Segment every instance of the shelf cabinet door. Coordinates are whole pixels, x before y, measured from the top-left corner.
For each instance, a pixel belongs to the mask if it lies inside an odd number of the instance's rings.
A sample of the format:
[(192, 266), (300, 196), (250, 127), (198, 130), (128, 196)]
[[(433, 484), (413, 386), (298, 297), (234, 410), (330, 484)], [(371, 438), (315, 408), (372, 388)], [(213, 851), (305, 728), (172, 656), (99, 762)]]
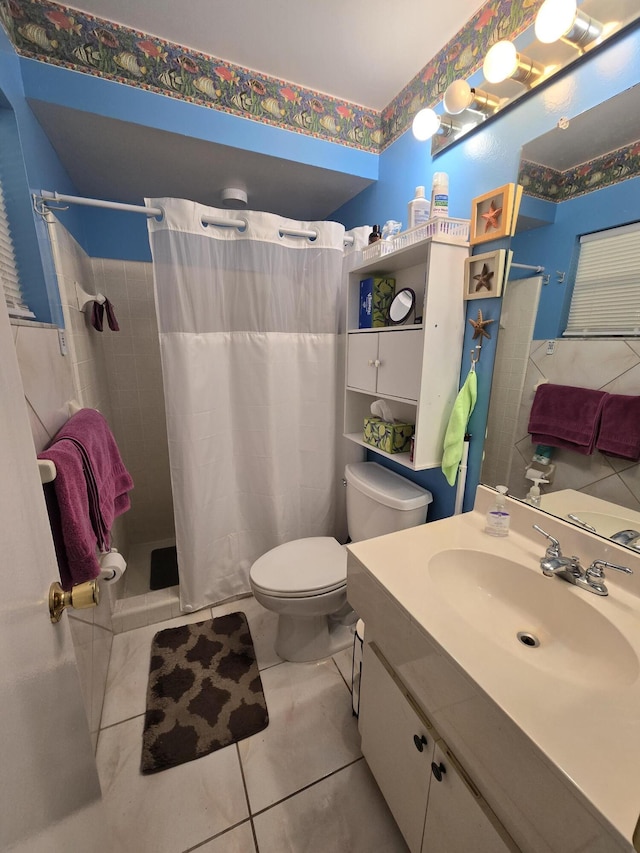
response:
[(441, 740), (435, 744), (434, 763), (441, 779), (434, 776), (431, 782), (425, 826), (421, 853), (513, 853), (518, 850), (503, 829), (498, 829), (499, 823), (482, 797), (467, 784)]
[(359, 725), (362, 741), (361, 749), (368, 765), (403, 835), (411, 853), (420, 853), (434, 748), (432, 731), (414, 709), (380, 660), (370, 644), (365, 643), (363, 654)]
[(378, 334), (362, 334), (348, 335), (347, 372), (347, 386), (356, 389), (376, 393), (377, 371), (376, 362), (378, 358)]
[(381, 396), (392, 396), (417, 401), (419, 396), (422, 363), (423, 341), (423, 332), (419, 330), (400, 330), (379, 335), (378, 354), (379, 361), (376, 392)]

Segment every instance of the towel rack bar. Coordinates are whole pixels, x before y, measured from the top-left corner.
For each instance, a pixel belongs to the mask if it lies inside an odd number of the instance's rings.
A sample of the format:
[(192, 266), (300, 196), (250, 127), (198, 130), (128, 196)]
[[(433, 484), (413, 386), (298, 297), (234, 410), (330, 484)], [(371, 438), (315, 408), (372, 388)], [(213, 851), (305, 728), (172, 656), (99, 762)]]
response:
[(57, 473), (55, 463), (49, 460), (38, 460), (38, 467), (42, 484), (51, 482), (55, 480)]
[(537, 265), (537, 266), (533, 265), (517, 263), (511, 263), (511, 268), (524, 269), (533, 271), (538, 274), (544, 272), (544, 266)]

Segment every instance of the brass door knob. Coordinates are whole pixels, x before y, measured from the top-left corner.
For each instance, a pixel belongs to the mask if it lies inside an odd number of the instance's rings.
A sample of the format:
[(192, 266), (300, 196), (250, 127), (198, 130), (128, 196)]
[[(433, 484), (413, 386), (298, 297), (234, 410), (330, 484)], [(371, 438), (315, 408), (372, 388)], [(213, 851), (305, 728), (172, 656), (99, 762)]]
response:
[(51, 583), (49, 593), (49, 608), (51, 620), (54, 624), (59, 622), (65, 608), (70, 606), (76, 609), (84, 609), (97, 606), (100, 598), (97, 580), (92, 580), (75, 586), (69, 591), (64, 591), (58, 582)]

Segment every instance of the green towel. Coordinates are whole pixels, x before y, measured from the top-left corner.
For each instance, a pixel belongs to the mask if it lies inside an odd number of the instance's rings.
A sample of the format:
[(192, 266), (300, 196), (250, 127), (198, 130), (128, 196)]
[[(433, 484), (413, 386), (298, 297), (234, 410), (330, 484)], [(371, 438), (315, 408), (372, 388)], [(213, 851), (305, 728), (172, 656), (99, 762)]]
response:
[(459, 392), (453, 406), (445, 435), (442, 462), (442, 470), (449, 484), (454, 485), (456, 479), (458, 467), (463, 455), (464, 437), (470, 416), (474, 408), (477, 397), (477, 377), (475, 371), (471, 370)]

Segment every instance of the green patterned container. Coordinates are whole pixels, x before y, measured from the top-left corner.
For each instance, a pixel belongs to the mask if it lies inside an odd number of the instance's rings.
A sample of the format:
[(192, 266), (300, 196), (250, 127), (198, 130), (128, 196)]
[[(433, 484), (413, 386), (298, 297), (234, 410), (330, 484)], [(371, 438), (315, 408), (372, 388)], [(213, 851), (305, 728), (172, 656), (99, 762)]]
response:
[(392, 423), (383, 421), (380, 417), (365, 417), (363, 439), (365, 443), (391, 454), (409, 451), (411, 438), (415, 430), (415, 425), (407, 423)]

